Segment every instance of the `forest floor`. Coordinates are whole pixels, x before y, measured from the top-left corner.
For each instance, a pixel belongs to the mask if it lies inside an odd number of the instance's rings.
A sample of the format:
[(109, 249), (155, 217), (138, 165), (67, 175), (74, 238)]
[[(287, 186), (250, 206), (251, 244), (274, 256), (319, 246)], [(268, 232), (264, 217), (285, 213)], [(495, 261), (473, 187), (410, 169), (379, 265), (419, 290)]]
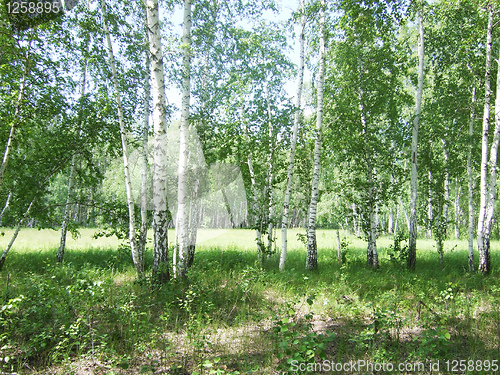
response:
[[(418, 243), (417, 266), (414, 272), (406, 271), (396, 254), (391, 255), (392, 236), (383, 237), (378, 240), (380, 270), (366, 268), (366, 243), (352, 236), (343, 240), (344, 262), (338, 263), (336, 231), (318, 230), (318, 272), (305, 272), (305, 248), (295, 235), (303, 230), (289, 230), (289, 253), (286, 270), (279, 273), (277, 256), (271, 256), (261, 268), (256, 261), (254, 232), (249, 230), (200, 230), (196, 256), (187, 281), (173, 280), (162, 287), (152, 287), (149, 279), (136, 280), (129, 252), (115, 237), (92, 239), (93, 230), (82, 230), (80, 238), (69, 238), (64, 264), (54, 262), (60, 234), (54, 230), (23, 230), (0, 273), (0, 374), (229, 374), (328, 373), (351, 374), (458, 374), (500, 374), (500, 242), (492, 241), (492, 273), (487, 276), (469, 273), (467, 263), (467, 244), (465, 240), (450, 240), (445, 243), (444, 264), (441, 265), (432, 240), (420, 239)], [(11, 231), (4, 228), (0, 246), (8, 243)], [(149, 253), (145, 262), (150, 270), (153, 256)]]

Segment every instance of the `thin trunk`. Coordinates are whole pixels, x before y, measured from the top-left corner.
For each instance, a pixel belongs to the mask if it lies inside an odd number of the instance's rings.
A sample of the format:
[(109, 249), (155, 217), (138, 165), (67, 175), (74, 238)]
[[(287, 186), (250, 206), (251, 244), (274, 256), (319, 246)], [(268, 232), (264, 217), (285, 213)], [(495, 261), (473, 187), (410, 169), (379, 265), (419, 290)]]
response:
[(461, 218), (462, 210), (460, 206), (460, 200), (462, 192), (462, 186), (459, 185), (459, 180), (457, 176), (456, 181), (456, 193), (454, 205), (455, 220), (454, 221), (454, 233), (455, 239), (459, 239), (460, 238), (460, 234)]
[(448, 229), (448, 216), (450, 196), (449, 179), (449, 167), (448, 169), (449, 161), (449, 156), (445, 140), (442, 140), (444, 158), (445, 162), (444, 185), (444, 199), (442, 211), (442, 221), (440, 224), (443, 226), (442, 231), (443, 238), (446, 238)]
[(20, 114), (22, 102), (24, 98), (27, 77), (29, 76), (30, 68), (30, 57), (31, 41), (30, 39), (27, 51), (23, 75), (20, 82), (19, 88), (19, 92), (17, 100), (16, 107), (14, 113), (14, 119), (10, 129), (6, 147), (4, 153), (0, 167), (0, 188), (2, 184), (5, 176), (5, 171), (7, 166), (11, 151), (14, 137), (17, 127), (21, 121), (21, 114)]
[(274, 151), (275, 147), (272, 117), (271, 104), (269, 96), (269, 91), (266, 85), (267, 98), (268, 122), (269, 153), (268, 172), (266, 191), (267, 189), (268, 215), (267, 221), (268, 223), (267, 234), (268, 238), (267, 253), (268, 258), (270, 257), (272, 252), (273, 232), (273, 226), (274, 228), (273, 219), (273, 185), (274, 155)]
[(394, 229), (394, 219), (393, 212), (393, 208), (392, 205), (389, 209), (388, 225), (387, 229), (387, 233), (389, 234), (393, 234), (394, 232), (393, 227)]
[(308, 240), (306, 264), (306, 270), (315, 270), (318, 268), (317, 259), (316, 223), (316, 217), (317, 203), (319, 195), (319, 173), (320, 165), (321, 145), (323, 105), (323, 91), (324, 81), (325, 59), (325, 0), (321, 0), (320, 8), (320, 39), (319, 64), (319, 68), (317, 92), (317, 111), (316, 115), (317, 119), (316, 125), (314, 154), (311, 190), (311, 199), (309, 207), (307, 233)]
[(69, 219), (70, 209), (70, 201), (71, 197), (74, 178), (75, 164), (76, 155), (74, 154), (72, 157), (70, 168), (70, 172), (68, 182), (68, 187), (67, 198), (65, 206), (63, 219), (61, 227), (61, 232), (60, 245), (57, 254), (56, 259), (57, 257), (57, 262), (62, 262), (63, 260), (65, 249), (67, 233), (67, 227)]
[(408, 212), (405, 207), (402, 201), (401, 197), (399, 197), (399, 204), (402, 209), (405, 216), (406, 221), (407, 225), (407, 229), (410, 234), (410, 226), (411, 228), (410, 218), (408, 214)]
[(141, 220), (140, 233), (138, 241), (138, 250), (141, 257), (141, 263), (144, 268), (144, 257), (146, 248), (148, 224), (147, 210), (148, 196), (148, 150), (149, 126), (150, 104), (151, 89), (150, 82), (150, 56), (148, 45), (147, 19), (147, 15), (145, 12), (145, 31), (144, 48), (145, 52), (144, 83), (143, 122), (142, 131), (142, 147), (141, 154), (142, 164), (140, 201), (141, 205), (140, 209), (141, 215)]
[(428, 193), (428, 207), (427, 220), (428, 218), (427, 227), (427, 232), (428, 230), (427, 236), (428, 238), (432, 238), (432, 229), (434, 216), (433, 218), (433, 190), (432, 188), (433, 180), (432, 172), (429, 166), (428, 175), (429, 186)]
[(8, 253), (12, 247), (17, 237), (20, 230), (21, 226), (28, 216), (31, 210), (34, 200), (32, 200), (23, 216), (22, 217), (18, 222), (15, 228), (14, 233), (9, 243), (5, 249), (0, 257), (0, 272), (2, 269), (4, 264)]
[(491, 66), (492, 44), (493, 14), (493, 5), (487, 4), (488, 16), (488, 25), (487, 32), (486, 55), (485, 80), (485, 97), (483, 119), (482, 144), (481, 172), (480, 187), (480, 208), (478, 220), (477, 238), (479, 257), (479, 271), (483, 273), (488, 273), (490, 264), (490, 255), (489, 251), (490, 239), (490, 234), (488, 229), (487, 218), (488, 201), (489, 199), (487, 179), (488, 175), (488, 142), (490, 114), (491, 88)]
[(342, 262), (341, 246), (341, 242), (340, 237), (339, 230), (336, 231), (337, 239), (338, 249), (337, 256), (337, 260), (340, 265)]
[(12, 194), (10, 191), (9, 193), (6, 200), (4, 207), (1, 212), (0, 215), (0, 228), (2, 225), (2, 220), (4, 215), (7, 211), (9, 207), (10, 203), (10, 201)]
[(112, 72), (112, 76), (115, 92), (115, 96), (118, 112), (123, 159), (124, 167), (125, 183), (127, 198), (127, 203), (129, 215), (129, 238), (133, 262), (139, 277), (142, 277), (143, 271), (141, 260), (141, 257), (138, 251), (135, 235), (135, 214), (134, 203), (132, 195), (131, 179), (130, 175), (128, 159), (128, 148), (124, 114), (121, 103), (120, 91), (118, 81), (118, 75), (116, 69), (110, 34), (107, 23), (107, 19), (104, 0), (100, 0), (101, 9), (103, 20), (103, 27), (105, 34), (108, 48), (109, 66)]
[(190, 204), (189, 217), (189, 241), (188, 250), (187, 267), (191, 267), (194, 261), (194, 258), (196, 246), (197, 233), (198, 225), (198, 214), (199, 196), (201, 181), (201, 176), (197, 175), (194, 183), (192, 195)]
[(500, 60), (498, 62), (497, 80), (496, 85), (495, 116), (495, 129), (491, 146), (488, 166), (489, 168), (489, 178), (487, 191), (488, 195), (487, 200), (488, 201), (486, 213), (485, 228), (485, 236), (488, 240), (487, 241), (488, 247), (483, 249), (483, 254), (480, 253), (479, 266), (479, 271), (486, 274), (490, 272), (491, 264), (489, 244), (491, 236), (491, 232), (494, 221), (494, 216), (496, 199), (497, 179), (497, 165), (498, 149), (500, 141)]
[(284, 201), (282, 221), (282, 242), (279, 269), (284, 270), (286, 262), (287, 252), (287, 231), (289, 223), (289, 209), (291, 194), (292, 182), (296, 145), (301, 112), (300, 111), (303, 82), (304, 72), (304, 55), (305, 33), (305, 26), (306, 20), (304, 12), (304, 0), (300, 0), (301, 19), (299, 39), (299, 63), (297, 77), (297, 95), (295, 101), (295, 106), (294, 123), (292, 131), (290, 152), (290, 156), (287, 173), (287, 180)]
[(189, 247), (189, 224), (188, 179), (188, 162), (189, 154), (188, 145), (189, 123), (190, 85), (190, 71), (191, 17), (191, 0), (184, 0), (184, 16), (183, 39), (182, 89), (182, 107), (180, 131), (180, 144), (178, 174), (178, 205), (177, 214), (179, 227), (178, 228), (179, 254), (178, 275), (181, 279), (187, 277), (187, 267)]
[(168, 281), (170, 277), (168, 262), (168, 225), (170, 216), (167, 205), (167, 178), (168, 174), (167, 159), (167, 111), (164, 79), (163, 60), (159, 19), (159, 10), (157, 0), (146, 0), (147, 25), (149, 40), (149, 44), (151, 76), (151, 85), (153, 101), (153, 128), (154, 132), (153, 175), (153, 207), (154, 211), (153, 220), (154, 239), (152, 275), (154, 280), (161, 283)]
[(472, 98), (472, 107), (469, 122), (469, 150), (467, 163), (468, 185), (468, 256), (469, 272), (475, 272), (474, 255), (473, 249), (474, 235), (474, 217), (473, 200), (474, 180), (472, 168), (472, 157), (474, 144), (473, 143), (474, 125), (474, 121), (475, 115), (474, 110), (476, 89), (473, 87)]
[[(68, 188), (66, 204), (65, 205), (63, 219), (61, 227), (61, 232), (60, 245), (56, 256), (57, 262), (62, 262), (63, 260), (65, 249), (67, 233), (67, 228), (70, 215), (70, 202), (72, 191), (73, 186), (75, 169), (76, 159), (76, 154), (73, 154), (71, 161), (70, 170), (68, 181)], [(86, 84), (87, 62), (86, 56), (84, 57), (83, 66), (81, 88), (80, 97), (83, 98), (85, 94)], [(86, 39), (87, 44), (86, 47), (86, 52), (88, 52), (88, 44), (89, 40)]]
[(412, 138), (411, 161), (410, 205), (410, 219), (409, 242), (409, 248), (407, 265), (409, 269), (414, 270), (416, 265), (417, 222), (417, 166), (418, 144), (418, 135), (420, 123), (422, 101), (424, 74), (424, 45), (423, 14), (423, 4), (422, 2), (418, 11), (418, 25), (419, 29), (418, 50), (418, 56), (419, 60), (418, 69), (418, 83), (416, 95), (416, 103), (415, 116), (413, 125)]

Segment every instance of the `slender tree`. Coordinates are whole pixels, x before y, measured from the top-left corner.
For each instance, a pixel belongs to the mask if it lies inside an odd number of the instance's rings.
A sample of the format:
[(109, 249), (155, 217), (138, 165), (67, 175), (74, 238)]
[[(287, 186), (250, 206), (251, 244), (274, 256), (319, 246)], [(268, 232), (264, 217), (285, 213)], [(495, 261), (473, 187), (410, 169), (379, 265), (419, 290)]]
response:
[(417, 222), (417, 173), (418, 137), (421, 115), (424, 75), (424, 39), (423, 16), (423, 3), (421, 3), (417, 13), (419, 34), (418, 35), (418, 76), (416, 96), (416, 100), (415, 115), (413, 123), (411, 155), (411, 170), (410, 193), (410, 221), (409, 248), (407, 265), (409, 269), (414, 270), (416, 265)]
[(182, 78), (182, 107), (180, 133), (179, 167), (178, 174), (178, 188), (177, 231), (179, 250), (179, 259), (178, 274), (180, 278), (186, 277), (188, 265), (189, 241), (189, 225), (188, 160), (189, 159), (188, 150), (189, 118), (190, 92), (190, 67), (191, 53), (190, 49), (191, 39), (191, 0), (184, 0), (183, 51)]
[(154, 146), (153, 195), (153, 207), (154, 211), (153, 222), (154, 237), (153, 254), (153, 279), (163, 283), (169, 280), (170, 276), (168, 265), (168, 231), (169, 213), (167, 203), (167, 178), (168, 174), (167, 157), (167, 113), (161, 40), (159, 17), (159, 9), (157, 0), (148, 0), (146, 4), (147, 24), (149, 39), (149, 46), (152, 89), (153, 107)]
[(321, 137), (323, 121), (323, 91), (325, 63), (325, 1), (321, 0), (320, 5), (320, 27), (319, 66), (317, 92), (317, 101), (316, 122), (315, 137), (314, 156), (311, 189), (311, 197), (308, 214), (307, 235), (308, 240), (307, 245), (306, 269), (311, 270), (315, 270), (318, 268), (317, 261), (316, 223), (317, 208), (317, 204), (319, 196), (319, 177), (321, 146)]
[(300, 0), (299, 10), (300, 14), (299, 50), (299, 62), (297, 74), (297, 91), (295, 101), (294, 121), (291, 138), (290, 153), (288, 168), (283, 208), (282, 225), (282, 242), (279, 269), (284, 271), (287, 255), (287, 231), (289, 223), (289, 208), (291, 196), (292, 182), (294, 165), (298, 131), (301, 114), (300, 110), (304, 76), (304, 56), (305, 34), (306, 17), (305, 14), (304, 0)]
[(483, 115), (482, 134), (481, 174), (480, 185), (480, 209), (478, 219), (477, 239), (479, 256), (479, 272), (488, 273), (490, 264), (489, 243), (489, 230), (487, 220), (487, 214), (489, 201), (488, 182), (487, 184), (488, 174), (488, 144), (490, 116), (491, 86), (491, 69), (493, 22), (493, 7), (491, 3), (488, 3), (486, 9), (487, 9), (488, 19), (486, 49), (485, 82), (485, 95)]
[(101, 9), (103, 20), (103, 27), (107, 43), (108, 53), (108, 61), (112, 74), (113, 83), (115, 91), (115, 100), (117, 105), (121, 140), (126, 192), (127, 196), (127, 202), (129, 217), (129, 229), (128, 233), (133, 262), (139, 277), (142, 277), (143, 272), (142, 263), (142, 256), (138, 250), (135, 234), (136, 227), (135, 220), (135, 207), (132, 194), (131, 179), (130, 175), (128, 157), (129, 159), (127, 137), (125, 125), (125, 118), (122, 107), (118, 77), (110, 34), (108, 26), (104, 0), (100, 0)]

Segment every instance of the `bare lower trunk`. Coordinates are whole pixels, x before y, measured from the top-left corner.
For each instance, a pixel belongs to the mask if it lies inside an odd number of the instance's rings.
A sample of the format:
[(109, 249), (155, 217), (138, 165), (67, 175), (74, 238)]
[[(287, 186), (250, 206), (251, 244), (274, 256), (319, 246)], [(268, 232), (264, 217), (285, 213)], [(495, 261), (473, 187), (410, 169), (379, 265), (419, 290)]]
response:
[(418, 25), (419, 29), (418, 50), (418, 56), (419, 60), (418, 69), (418, 83), (416, 95), (416, 103), (415, 116), (413, 125), (412, 138), (411, 161), (410, 204), (409, 248), (407, 264), (409, 269), (414, 270), (416, 265), (417, 222), (417, 165), (418, 143), (418, 135), (420, 123), (424, 74), (424, 47), (423, 12), (423, 4), (420, 4), (420, 8), (418, 11)]
[(442, 141), (443, 147), (443, 151), (445, 163), (444, 184), (444, 197), (442, 217), (442, 223), (443, 227), (442, 229), (444, 238), (446, 238), (448, 230), (448, 216), (450, 196), (449, 181), (449, 171), (448, 169), (449, 159), (446, 143), (443, 139)]
[(139, 277), (141, 277), (143, 272), (141, 260), (141, 256), (138, 251), (135, 234), (135, 214), (134, 203), (132, 195), (131, 179), (130, 175), (128, 159), (128, 147), (124, 115), (121, 103), (120, 91), (118, 81), (118, 75), (116, 69), (115, 62), (110, 35), (107, 23), (107, 19), (104, 0), (100, 1), (103, 18), (103, 27), (105, 34), (108, 48), (109, 66), (111, 70), (115, 92), (115, 98), (117, 106), (122, 147), (122, 151), (124, 167), (125, 183), (127, 198), (127, 203), (129, 215), (129, 239), (133, 262)]
[(56, 259), (57, 257), (57, 262), (62, 262), (64, 255), (66, 242), (67, 230), (68, 221), (69, 221), (70, 202), (72, 191), (74, 177), (75, 163), (76, 155), (73, 155), (70, 167), (70, 172), (68, 182), (68, 190), (66, 203), (64, 211), (64, 215), (63, 220), (61, 227), (61, 232), (60, 245), (57, 254)]
[(337, 239), (338, 250), (337, 253), (337, 260), (340, 265), (342, 262), (341, 246), (341, 242), (340, 237), (339, 230), (336, 231)]
[[(284, 271), (287, 255), (287, 230), (289, 222), (288, 216), (289, 214), (289, 206), (290, 202), (293, 173), (296, 146), (297, 140), (298, 128), (300, 120), (300, 111), (303, 82), (304, 72), (304, 63), (305, 25), (306, 21), (305, 14), (302, 14), (301, 17), (301, 26), (299, 37), (299, 63), (297, 77), (297, 94), (295, 104), (294, 124), (292, 132), (290, 151), (290, 156), (287, 173), (287, 180), (284, 201), (282, 221), (282, 242), (279, 269)], [(304, 12), (304, 1), (301, 0), (300, 5), (300, 9), (302, 13)]]
[(456, 193), (454, 205), (455, 220), (454, 221), (454, 233), (455, 239), (459, 239), (460, 237), (461, 216), (462, 212), (460, 205), (460, 201), (462, 193), (462, 186), (459, 185), (459, 180), (460, 179), (456, 178)]
[(317, 92), (317, 116), (314, 152), (312, 180), (311, 199), (309, 207), (308, 216), (307, 236), (308, 240), (307, 245), (306, 270), (314, 270), (318, 269), (317, 260), (316, 221), (316, 217), (317, 203), (319, 195), (319, 173), (320, 165), (321, 145), (323, 105), (323, 90), (324, 80), (325, 58), (325, 1), (321, 0), (320, 21), (320, 41), (319, 68)]

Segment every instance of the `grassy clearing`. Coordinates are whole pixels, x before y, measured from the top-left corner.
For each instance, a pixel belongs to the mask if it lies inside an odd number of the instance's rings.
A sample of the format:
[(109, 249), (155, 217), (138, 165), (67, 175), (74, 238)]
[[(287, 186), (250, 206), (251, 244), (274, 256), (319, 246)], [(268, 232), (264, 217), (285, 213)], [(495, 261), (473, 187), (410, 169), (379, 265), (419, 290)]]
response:
[[(312, 273), (304, 271), (305, 251), (292, 230), (289, 240), (290, 250), (286, 272), (277, 272), (277, 258), (268, 259), (262, 270), (257, 267), (253, 232), (248, 230), (221, 231), (201, 230), (195, 262), (186, 283), (173, 281), (160, 289), (152, 289), (148, 281), (137, 282), (128, 252), (113, 238), (93, 240), (91, 230), (82, 230), (80, 240), (69, 240), (64, 265), (54, 265), (59, 232), (26, 230), (22, 232), (0, 275), (2, 305), (0, 313), (0, 371), (39, 374), (272, 374), (293, 369), (288, 361), (308, 362), (325, 360), (338, 363), (363, 360), (373, 363), (412, 364), (422, 363), (425, 367), (407, 373), (430, 373), (430, 366), (440, 360), (440, 369), (431, 373), (451, 373), (455, 360), (481, 360), (460, 373), (493, 373), (492, 361), (500, 357), (500, 322), (499, 243), (493, 242), (492, 274), (486, 277), (467, 273), (466, 241), (448, 241), (445, 246), (445, 265), (441, 266), (432, 241), (419, 240), (417, 271), (409, 273), (390, 260), (387, 250), (392, 238), (380, 238), (379, 243), (381, 269), (376, 271), (365, 269), (365, 242), (348, 237), (347, 264), (339, 265), (336, 259), (336, 232), (318, 231), (320, 271)], [(373, 373), (366, 368), (349, 369), (340, 373)], [(488, 371), (477, 371), (477, 364), (486, 365), (488, 359), (491, 365)], [(295, 373), (317, 373), (321, 371), (295, 371)], [(9, 233), (0, 240), (7, 243)], [(151, 254), (146, 261), (151, 264)]]

